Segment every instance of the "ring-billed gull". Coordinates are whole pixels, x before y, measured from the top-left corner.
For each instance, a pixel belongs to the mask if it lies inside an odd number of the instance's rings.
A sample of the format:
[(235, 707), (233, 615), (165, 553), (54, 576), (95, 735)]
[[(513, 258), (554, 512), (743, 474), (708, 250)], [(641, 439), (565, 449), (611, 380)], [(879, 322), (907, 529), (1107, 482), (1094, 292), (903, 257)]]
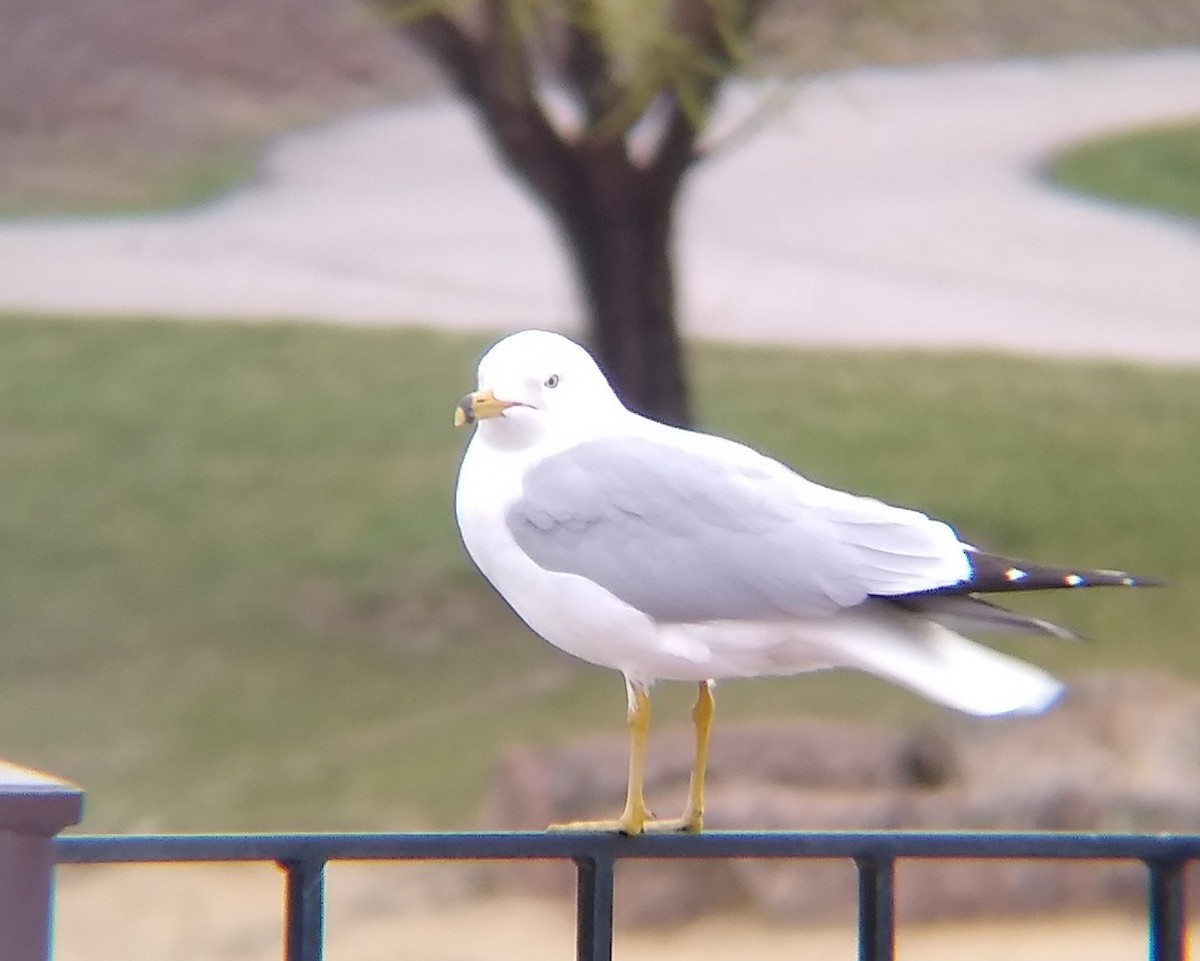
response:
[[(1066, 569), (1004, 558), (963, 544), (952, 528), (923, 514), (818, 485), (746, 446), (725, 439), (662, 425), (626, 410), (586, 350), (556, 333), (526, 331), (504, 338), (479, 363), (477, 388), (457, 407), (455, 424), (478, 424), (464, 455), (457, 483), (456, 514), (464, 544), (481, 572), (532, 630), (567, 653), (625, 675), (631, 742), (627, 801), (619, 820), (578, 825), (638, 834), (647, 830), (701, 830), (704, 778), (715, 679), (795, 674), (830, 667), (856, 668), (889, 679), (937, 702), (981, 716), (1042, 710), (1058, 696), (1062, 685), (1044, 671), (966, 639), (956, 631), (968, 629), (1073, 637), (1066, 629), (992, 605), (977, 596), (985, 592), (1146, 583), (1123, 572)], [(641, 788), (652, 684), (658, 679), (695, 682), (695, 756), (685, 813), (677, 820), (651, 821)]]

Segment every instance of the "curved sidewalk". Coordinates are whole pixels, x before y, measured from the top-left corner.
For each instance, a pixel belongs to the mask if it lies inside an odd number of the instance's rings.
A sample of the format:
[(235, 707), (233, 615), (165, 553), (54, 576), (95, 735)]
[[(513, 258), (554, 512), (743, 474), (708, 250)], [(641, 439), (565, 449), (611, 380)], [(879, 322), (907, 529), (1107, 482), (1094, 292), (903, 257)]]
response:
[[(1061, 193), (1039, 180), (1038, 164), (1071, 140), (1130, 125), (1200, 115), (1200, 48), (1166, 52), (894, 69), (862, 69), (808, 79), (787, 90), (761, 131), (696, 168), (685, 188), (679, 219), (680, 288), (686, 331), (708, 337), (791, 342), (965, 346), (1200, 363), (1200, 227)], [(570, 327), (579, 317), (568, 269), (541, 213), (494, 161), (464, 106), (440, 100), (371, 111), (287, 137), (268, 154), (260, 183), (196, 210), (156, 217), (0, 224), (0, 309), (258, 318), (283, 316), (366, 323), (414, 322), (467, 328)], [(714, 126), (717, 137), (751, 110), (762, 94), (739, 85), (728, 92)]]

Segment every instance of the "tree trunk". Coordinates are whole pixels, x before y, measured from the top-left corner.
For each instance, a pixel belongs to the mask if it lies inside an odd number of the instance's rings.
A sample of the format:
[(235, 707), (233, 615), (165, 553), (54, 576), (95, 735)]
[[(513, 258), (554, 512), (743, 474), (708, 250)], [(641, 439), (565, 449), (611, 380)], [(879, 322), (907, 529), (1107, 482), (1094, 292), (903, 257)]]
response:
[[(690, 421), (681, 343), (676, 327), (672, 247), (673, 208), (683, 175), (694, 158), (695, 119), (674, 95), (665, 101), (670, 108), (655, 155), (637, 164), (627, 150), (625, 126), (604, 135), (563, 136), (550, 122), (539, 99), (527, 39), (506, 0), (483, 3), (478, 39), (467, 33), (446, 14), (435, 12), (407, 23), (404, 31), (440, 64), (475, 109), (501, 157), (547, 207), (566, 240), (588, 308), (590, 343), (623, 402), (640, 413), (681, 427)], [(593, 35), (573, 29), (572, 81), (593, 127), (600, 126), (625, 95), (605, 72), (609, 59)], [(684, 11), (700, 21), (701, 47), (720, 59), (726, 46), (707, 0), (699, 0)], [(707, 73), (692, 90), (696, 110), (710, 104), (719, 80)]]
[(672, 251), (674, 190), (664, 191), (622, 157), (606, 151), (604, 156), (586, 155), (581, 158), (579, 188), (552, 210), (569, 244), (570, 254), (588, 306), (589, 341), (619, 396), (633, 410), (666, 423), (685, 427), (690, 421), (689, 398), (684, 374), (683, 351), (675, 319), (675, 295)]

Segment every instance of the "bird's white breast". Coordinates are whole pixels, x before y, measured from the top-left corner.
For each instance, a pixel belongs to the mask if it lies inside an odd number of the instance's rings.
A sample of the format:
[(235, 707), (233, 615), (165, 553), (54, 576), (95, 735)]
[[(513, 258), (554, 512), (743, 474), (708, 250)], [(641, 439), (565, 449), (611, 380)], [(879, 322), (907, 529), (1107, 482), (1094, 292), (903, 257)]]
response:
[(591, 581), (575, 575), (545, 570), (532, 561), (516, 544), (505, 521), (505, 511), (521, 494), (521, 470), (511, 452), (500, 453), (473, 441), (462, 463), (456, 497), (456, 513), (465, 547), (478, 568), (528, 626), (551, 644), (585, 661), (616, 670), (647, 684), (659, 679), (696, 680), (807, 670), (829, 663), (821, 656), (798, 657), (794, 643), (798, 625), (712, 624), (659, 624)]

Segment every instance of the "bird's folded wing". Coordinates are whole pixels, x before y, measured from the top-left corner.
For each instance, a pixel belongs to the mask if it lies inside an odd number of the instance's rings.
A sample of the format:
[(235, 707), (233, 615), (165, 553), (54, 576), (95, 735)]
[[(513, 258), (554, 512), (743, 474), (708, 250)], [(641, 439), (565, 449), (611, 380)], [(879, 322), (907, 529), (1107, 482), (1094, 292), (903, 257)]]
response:
[(507, 511), (506, 522), (518, 546), (543, 569), (583, 576), (660, 622), (690, 623), (717, 620), (774, 620), (828, 615), (863, 602), (869, 595), (924, 591), (957, 581), (968, 573), (962, 547), (950, 528), (923, 515), (815, 485), (736, 443), (716, 452), (634, 437), (591, 440), (546, 458), (526, 471), (522, 495)]

